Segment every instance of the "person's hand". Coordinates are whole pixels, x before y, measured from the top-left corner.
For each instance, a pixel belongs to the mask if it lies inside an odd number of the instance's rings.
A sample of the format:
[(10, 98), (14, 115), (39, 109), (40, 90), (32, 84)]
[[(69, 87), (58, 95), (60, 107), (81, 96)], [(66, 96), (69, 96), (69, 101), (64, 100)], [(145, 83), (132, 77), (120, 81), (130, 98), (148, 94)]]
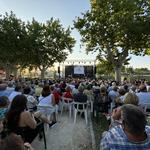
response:
[(32, 146), (28, 143), (24, 143), (24, 145), (26, 149), (27, 150), (34, 150)]
[(112, 114), (112, 118), (115, 120), (119, 120), (121, 117), (121, 111), (120, 107), (117, 107), (117, 108), (113, 110)]

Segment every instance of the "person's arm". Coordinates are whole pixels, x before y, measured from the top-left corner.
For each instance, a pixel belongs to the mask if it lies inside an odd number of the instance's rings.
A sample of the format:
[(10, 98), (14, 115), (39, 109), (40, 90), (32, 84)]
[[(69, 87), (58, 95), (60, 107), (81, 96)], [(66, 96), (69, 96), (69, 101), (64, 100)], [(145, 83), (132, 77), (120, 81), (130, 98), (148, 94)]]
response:
[(38, 103), (38, 101), (33, 97), (31, 97), (31, 100), (34, 105), (37, 105)]
[(36, 120), (35, 122), (34, 116), (31, 112), (25, 111), (27, 112), (23, 112), (22, 119), (23, 117), (24, 123), (25, 125), (33, 129), (35, 129), (37, 125)]
[(24, 143), (25, 149), (28, 150), (34, 150), (32, 146), (30, 146), (32, 145), (28, 143)]
[(100, 144), (100, 150), (110, 150), (110, 146), (109, 141), (107, 137), (107, 132), (106, 135), (103, 137), (102, 138)]

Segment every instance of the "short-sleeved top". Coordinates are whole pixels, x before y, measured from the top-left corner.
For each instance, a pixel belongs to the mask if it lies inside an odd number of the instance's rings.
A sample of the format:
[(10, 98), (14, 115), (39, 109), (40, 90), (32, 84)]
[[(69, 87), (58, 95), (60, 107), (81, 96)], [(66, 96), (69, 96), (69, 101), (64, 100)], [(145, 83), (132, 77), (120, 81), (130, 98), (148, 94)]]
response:
[(44, 108), (40, 108), (39, 111), (46, 115), (50, 114), (56, 111), (56, 107), (52, 105), (52, 95), (54, 94), (51, 94), (45, 97), (41, 96), (39, 98), (39, 102), (38, 106), (49, 106), (52, 108), (50, 109), (51, 108), (46, 109)]
[(52, 94), (49, 95), (45, 97), (41, 96), (39, 98), (39, 105), (38, 103), (39, 106), (44, 105), (49, 105), (47, 106), (52, 105)]

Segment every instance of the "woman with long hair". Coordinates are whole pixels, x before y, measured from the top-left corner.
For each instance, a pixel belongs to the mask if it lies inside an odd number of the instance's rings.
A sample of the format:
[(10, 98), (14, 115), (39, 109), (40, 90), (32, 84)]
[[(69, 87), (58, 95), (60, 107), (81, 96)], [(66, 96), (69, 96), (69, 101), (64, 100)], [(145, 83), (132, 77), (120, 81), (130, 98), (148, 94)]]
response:
[(49, 106), (50, 108), (48, 109), (44, 108), (40, 108), (39, 111), (44, 115), (48, 116), (46, 115), (50, 115), (52, 114), (53, 116), (52, 121), (49, 125), (51, 126), (56, 123), (56, 114), (57, 108), (56, 108), (54, 95), (53, 95), (49, 85), (46, 85), (43, 87), (42, 94), (39, 98), (39, 103), (38, 105), (39, 107), (42, 106), (40, 107), (45, 106)]
[(7, 122), (7, 127), (10, 131), (11, 132), (21, 135), (25, 142), (27, 142), (31, 143), (33, 140), (37, 135), (39, 131), (39, 128), (33, 114), (27, 110), (27, 98), (23, 95), (17, 95), (13, 100), (10, 106), (10, 108), (6, 116)]

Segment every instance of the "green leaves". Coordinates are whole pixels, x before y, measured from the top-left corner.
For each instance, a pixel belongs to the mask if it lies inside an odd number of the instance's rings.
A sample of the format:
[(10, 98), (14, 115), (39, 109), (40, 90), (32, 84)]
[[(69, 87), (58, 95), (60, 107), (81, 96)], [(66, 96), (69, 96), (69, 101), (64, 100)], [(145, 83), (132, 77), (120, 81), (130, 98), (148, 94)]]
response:
[[(1, 16), (0, 21), (0, 43), (1, 63), (7, 63), (5, 62), (12, 63), (16, 64), (19, 60), (21, 55), (22, 43), (23, 43), (22, 40), (25, 39), (25, 34), (24, 23), (13, 14), (13, 12), (11, 12), (9, 16), (7, 12), (5, 15)], [(15, 54), (15, 58), (14, 60), (14, 56)]]
[(31, 55), (34, 59), (31, 60), (30, 63), (35, 65), (39, 67), (42, 66), (48, 68), (46, 67), (52, 66), (55, 62), (59, 62), (64, 61), (69, 52), (71, 52), (72, 48), (74, 45), (75, 41), (70, 35), (71, 32), (69, 28), (65, 30), (60, 23), (60, 21), (58, 20), (54, 20), (52, 17), (50, 20), (45, 23), (41, 24), (34, 20), (29, 25), (29, 22), (27, 27), (29, 35), (31, 48), (29, 48), (33, 50), (31, 52), (32, 54)]
[(142, 0), (111, 0), (113, 1), (107, 0), (91, 0), (91, 10), (82, 15), (82, 17), (78, 17), (74, 22), (74, 26), (78, 29), (82, 37), (81, 41), (85, 44), (87, 52), (92, 51), (99, 51), (99, 55), (105, 53), (105, 59), (106, 59), (115, 66), (121, 66), (126, 63), (129, 53), (140, 55), (146, 54), (148, 52), (147, 49), (150, 48), (150, 5), (148, 1)]
[(73, 37), (71, 37), (71, 31), (69, 27), (67, 29), (63, 28), (63, 27), (59, 20), (55, 20), (52, 18), (45, 23), (40, 23), (33, 18), (32, 22), (27, 22), (27, 24), (26, 24), (19, 19), (18, 19), (12, 11), (10, 14), (6, 13), (6, 14), (2, 16), (1, 14), (0, 19), (0, 54), (1, 52), (0, 59), (0, 63), (3, 64), (10, 64), (15, 65), (13, 66), (19, 65), (23, 67), (29, 66), (32, 67), (32, 66), (37, 67), (42, 70), (45, 70), (56, 62), (60, 62), (64, 61), (69, 53), (72, 52), (72, 49), (75, 43), (75, 41)]

